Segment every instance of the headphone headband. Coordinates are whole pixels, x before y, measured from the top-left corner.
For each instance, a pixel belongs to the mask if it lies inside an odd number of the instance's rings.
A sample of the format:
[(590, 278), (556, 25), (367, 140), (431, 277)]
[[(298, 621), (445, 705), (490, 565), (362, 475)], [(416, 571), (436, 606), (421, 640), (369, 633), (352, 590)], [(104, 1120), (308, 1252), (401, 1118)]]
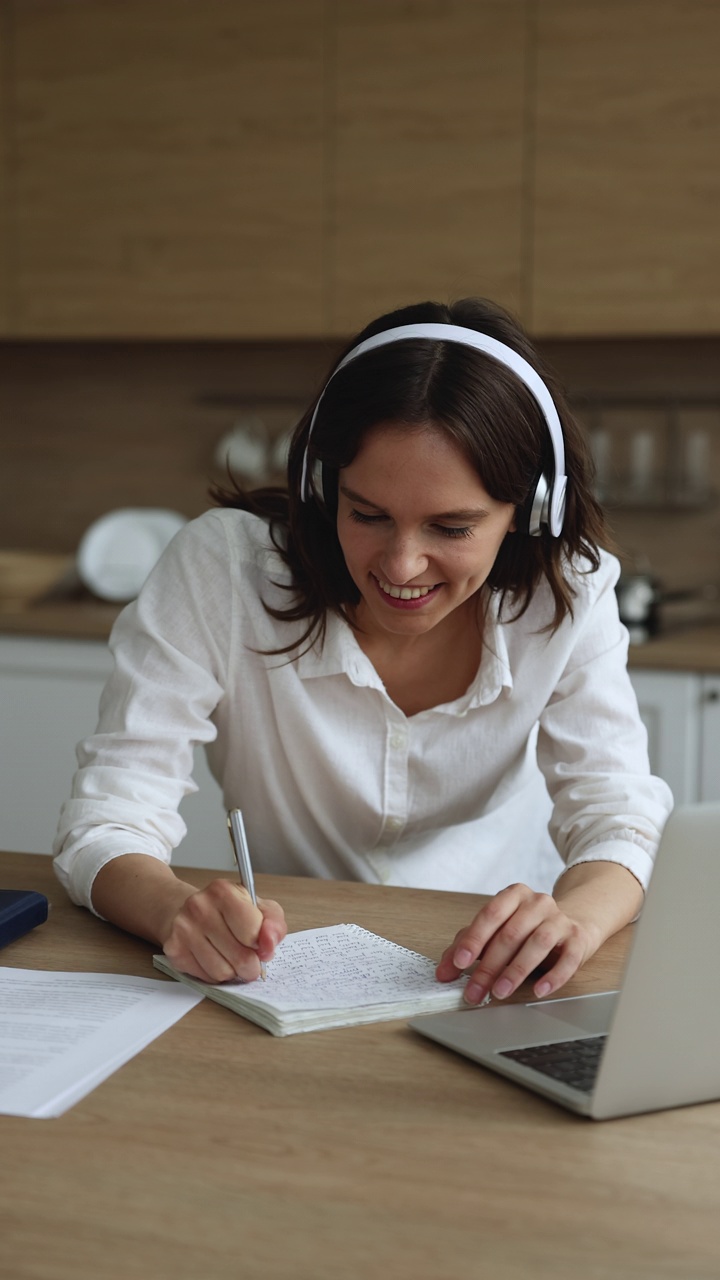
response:
[(449, 324), (430, 322), (398, 326), (369, 337), (348, 352), (335, 368), (319, 397), (310, 423), (303, 463), (301, 482), (301, 497), (304, 502), (313, 496), (309, 470), (309, 444), (321, 402), (329, 384), (337, 373), (358, 357), (382, 346), (405, 340), (424, 339), (453, 342), (479, 350), (511, 370), (532, 394), (542, 413), (548, 429), (554, 456), (554, 477), (550, 483), (546, 482), (542, 501), (543, 511), (542, 519), (547, 522), (550, 533), (556, 537), (561, 534), (565, 507), (566, 485), (564, 440), (558, 414), (550, 392), (540, 376), (524, 358), (503, 342), (470, 328)]

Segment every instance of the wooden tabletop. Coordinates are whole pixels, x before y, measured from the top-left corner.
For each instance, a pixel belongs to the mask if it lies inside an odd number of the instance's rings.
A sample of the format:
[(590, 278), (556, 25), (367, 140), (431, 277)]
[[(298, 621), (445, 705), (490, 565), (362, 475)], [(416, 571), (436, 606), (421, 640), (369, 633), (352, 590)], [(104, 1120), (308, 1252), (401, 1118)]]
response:
[[(276, 1038), (214, 1003), (206, 1000), (58, 1120), (0, 1117), (0, 1275), (15, 1280), (299, 1280), (552, 1280), (697, 1280), (720, 1276), (720, 1103), (600, 1123), (581, 1119), (416, 1035), (402, 1021)], [(283, 900), (291, 930), (351, 920), (425, 954), (436, 956), (479, 901), (460, 894), (258, 876), (259, 890)], [(52, 902), (49, 922), (0, 952), (3, 965), (157, 975), (150, 962), (153, 948), (71, 906), (52, 876), (49, 858), (0, 853), (0, 886), (44, 891)], [(569, 994), (617, 985), (630, 929), (611, 941), (566, 990)], [(200, 885), (213, 874), (181, 871)]]

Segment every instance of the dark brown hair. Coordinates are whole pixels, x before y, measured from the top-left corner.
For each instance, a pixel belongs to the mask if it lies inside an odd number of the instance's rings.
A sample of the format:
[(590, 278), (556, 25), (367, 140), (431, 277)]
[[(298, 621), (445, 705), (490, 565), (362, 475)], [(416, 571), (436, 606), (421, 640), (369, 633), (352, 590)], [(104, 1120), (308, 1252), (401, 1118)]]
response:
[[(210, 494), (219, 505), (241, 508), (269, 521), (272, 540), (292, 574), (292, 598), (285, 609), (267, 609), (274, 618), (308, 622), (302, 637), (276, 652), (289, 652), (324, 636), (328, 610), (345, 618), (361, 597), (345, 565), (335, 526), (338, 472), (354, 460), (369, 429), (383, 422), (415, 426), (431, 424), (447, 433), (462, 449), (491, 497), (524, 510), (532, 496), (540, 472), (552, 475), (554, 460), (548, 428), (535, 398), (513, 372), (486, 354), (456, 342), (419, 338), (390, 343), (355, 358), (326, 383), (297, 426), (290, 445), (286, 489), (267, 488), (250, 491), (214, 487)], [(487, 300), (468, 298), (449, 305), (427, 302), (399, 309), (372, 322), (351, 342), (337, 361), (368, 337), (400, 325), (431, 322), (464, 326), (495, 338), (519, 353), (541, 376), (553, 398), (563, 430), (568, 481), (566, 513), (561, 535), (553, 538), (546, 528), (536, 538), (509, 532), (502, 544), (486, 584), (522, 615), (542, 578), (547, 580), (555, 602), (552, 630), (572, 611), (573, 589), (566, 570), (572, 564), (590, 573), (598, 568), (600, 543), (607, 540), (602, 512), (591, 491), (592, 465), (586, 442), (551, 372), (545, 368), (521, 327), (505, 310)], [(321, 393), (322, 398), (309, 443), (308, 466), (321, 465), (324, 501), (302, 501), (301, 480), (311, 421)]]

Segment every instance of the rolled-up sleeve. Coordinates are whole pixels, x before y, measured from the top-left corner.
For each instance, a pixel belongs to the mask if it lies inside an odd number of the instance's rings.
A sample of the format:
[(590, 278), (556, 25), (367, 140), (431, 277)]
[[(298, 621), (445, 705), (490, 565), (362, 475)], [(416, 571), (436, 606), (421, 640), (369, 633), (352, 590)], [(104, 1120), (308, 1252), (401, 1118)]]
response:
[(109, 640), (115, 666), (101, 697), (97, 731), (77, 746), (78, 767), (70, 796), (62, 808), (53, 849), (55, 872), (73, 901), (92, 909), (91, 886), (101, 867), (120, 854), (142, 853), (170, 863), (172, 849), (180, 843), (187, 829), (177, 810), (182, 798), (197, 788), (192, 779), (194, 745), (210, 742), (217, 734), (211, 717), (222, 697), (232, 634), (221, 622), (231, 611), (221, 608), (229, 593), (226, 539), (220, 522), (206, 519), (188, 526), (176, 536), (136, 600), (119, 616)]
[(639, 715), (637, 701), (627, 670), (628, 637), (619, 619), (614, 587), (618, 571), (617, 562), (608, 557), (595, 578), (596, 593), (583, 618), (576, 621), (573, 648), (539, 722), (538, 758), (553, 805), (549, 832), (567, 867), (590, 861), (616, 861), (631, 871), (646, 889), (659, 840), (674, 800), (667, 784), (650, 773), (647, 750), (647, 734)]

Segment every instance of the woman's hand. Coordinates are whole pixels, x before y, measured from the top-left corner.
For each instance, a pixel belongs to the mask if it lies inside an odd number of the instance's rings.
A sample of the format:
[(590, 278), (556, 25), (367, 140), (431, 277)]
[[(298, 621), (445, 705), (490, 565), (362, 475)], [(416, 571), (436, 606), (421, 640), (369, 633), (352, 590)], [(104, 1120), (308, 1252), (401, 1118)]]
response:
[(259, 899), (255, 907), (247, 891), (237, 883), (218, 878), (203, 889), (190, 894), (169, 920), (166, 937), (161, 938), (164, 952), (175, 968), (205, 982), (215, 983), (236, 979), (252, 981), (260, 977), (261, 963), (271, 960), (278, 943), (286, 936), (287, 928), (282, 908), (273, 900)]
[(439, 981), (452, 981), (465, 971), (471, 971), (464, 995), (467, 1002), (477, 1006), (489, 993), (500, 1000), (510, 995), (541, 965), (544, 970), (533, 986), (536, 997), (548, 996), (563, 986), (598, 947), (603, 939), (593, 935), (594, 931), (570, 917), (555, 898), (532, 890), (523, 884), (514, 884), (497, 894), (478, 913), (469, 926), (459, 931), (453, 942), (444, 952), (436, 971)]

